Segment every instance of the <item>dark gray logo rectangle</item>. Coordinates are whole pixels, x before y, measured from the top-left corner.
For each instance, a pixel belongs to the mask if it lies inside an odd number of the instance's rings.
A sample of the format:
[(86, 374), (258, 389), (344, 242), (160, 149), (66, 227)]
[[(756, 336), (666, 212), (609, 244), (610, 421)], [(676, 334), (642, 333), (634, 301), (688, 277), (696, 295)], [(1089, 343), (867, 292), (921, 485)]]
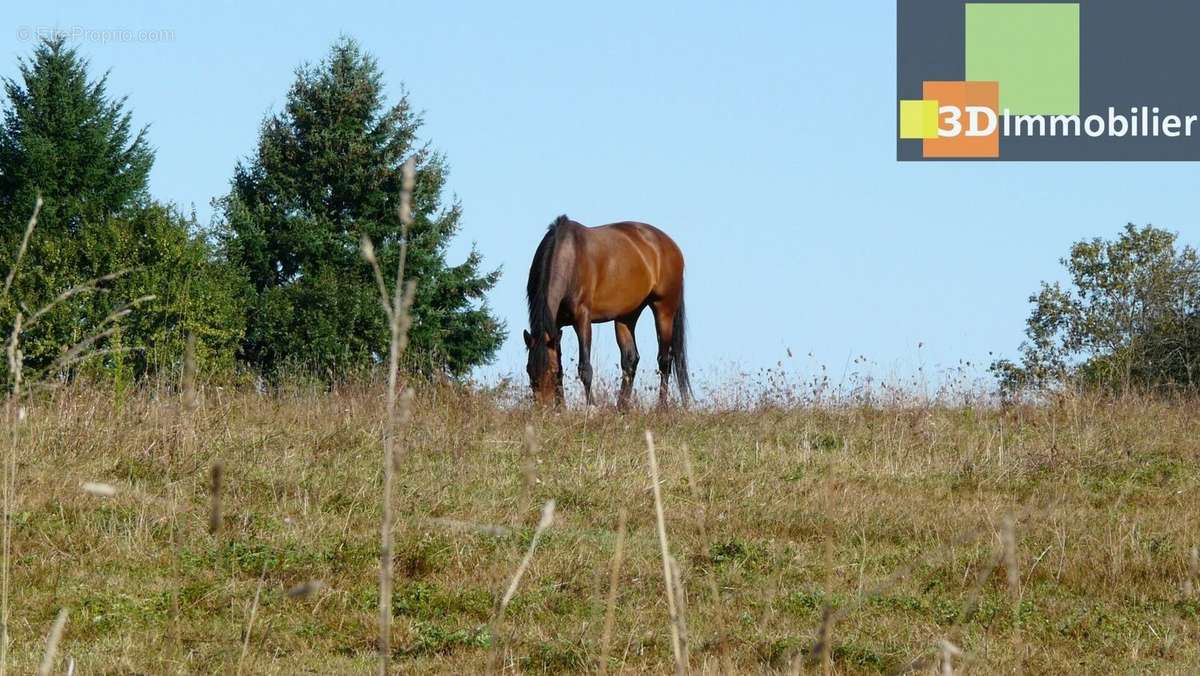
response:
[[(1200, 116), (1200, 38), (1200, 2), (1185, 0), (1088, 0), (1079, 3), (1079, 134), (1049, 136), (1012, 133), (1015, 119), (1008, 120), (1009, 134), (1001, 131), (999, 161), (1200, 161), (1200, 123), (1185, 129), (1187, 116)], [(966, 4), (1064, 4), (1043, 2), (1003, 3), (977, 0), (897, 0), (897, 100), (921, 100), (924, 81), (965, 81)], [(921, 139), (901, 139), (897, 120), (897, 159), (903, 161), (923, 160)], [(1181, 121), (1173, 137), (1161, 132), (1170, 115)], [(1102, 121), (1105, 133), (1089, 135)], [(1144, 133), (1132, 135), (1133, 123)], [(1125, 118), (1124, 135), (1118, 118)], [(1145, 130), (1140, 128), (1144, 120), (1150, 123)], [(1158, 136), (1149, 133), (1157, 126)]]

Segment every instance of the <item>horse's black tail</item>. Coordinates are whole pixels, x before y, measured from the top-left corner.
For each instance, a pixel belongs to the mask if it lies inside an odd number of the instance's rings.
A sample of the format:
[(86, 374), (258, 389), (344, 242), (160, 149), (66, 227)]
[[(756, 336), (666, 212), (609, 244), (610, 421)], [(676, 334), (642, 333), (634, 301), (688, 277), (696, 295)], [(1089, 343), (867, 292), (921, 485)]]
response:
[(692, 392), (689, 379), (687, 363), (685, 307), (684, 296), (681, 288), (680, 302), (674, 317), (673, 324), (671, 349), (674, 375), (680, 392), (682, 402), (686, 406), (692, 396)]

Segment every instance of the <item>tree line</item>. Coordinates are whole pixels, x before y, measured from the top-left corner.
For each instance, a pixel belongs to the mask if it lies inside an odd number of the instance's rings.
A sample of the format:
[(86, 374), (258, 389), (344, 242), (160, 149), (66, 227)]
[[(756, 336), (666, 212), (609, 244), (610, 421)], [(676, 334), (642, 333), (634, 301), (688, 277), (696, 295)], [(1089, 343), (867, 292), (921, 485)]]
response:
[[(212, 373), (242, 369), (271, 378), (291, 369), (334, 380), (377, 364), (388, 333), (374, 280), (357, 253), (363, 235), (373, 240), (380, 265), (395, 266), (403, 237), (408, 239), (408, 276), (418, 279), (407, 368), (420, 373), (458, 376), (491, 359), (505, 337), (505, 326), (490, 311), (485, 296), (500, 278), (474, 249), (460, 265), (446, 261), (447, 246), (461, 227), (462, 205), (442, 197), (449, 167), (445, 158), (419, 137), (422, 120), (404, 95), (391, 104), (385, 97), (383, 75), (375, 59), (350, 38), (339, 39), (320, 63), (299, 66), (281, 111), (267, 116), (260, 126), (257, 146), (234, 167), (228, 192), (212, 201), (217, 214), (207, 226), (178, 206), (150, 195), (148, 179), (155, 157), (147, 128), (135, 129), (126, 99), (109, 94), (106, 76), (93, 77), (87, 61), (60, 36), (41, 41), (28, 58), (19, 59), (17, 77), (4, 80), (4, 118), (0, 133), (0, 252), (0, 278), (8, 277), (38, 195), (45, 201), (18, 275), (0, 305), (0, 328), (11, 329), (18, 314), (52, 304), (52, 309), (19, 337), (24, 367), (35, 374), (129, 303), (138, 305), (108, 338), (110, 349), (84, 366), (96, 375), (135, 378), (179, 367), (190, 335), (198, 368)], [(416, 168), (411, 227), (404, 233), (398, 215), (402, 165), (411, 158)], [(50, 303), (65, 290), (119, 272), (95, 291), (58, 304)]]
[[(155, 157), (146, 127), (135, 129), (126, 99), (110, 95), (105, 76), (93, 77), (87, 61), (60, 36), (42, 40), (18, 66), (18, 77), (3, 80), (5, 101), (0, 136), (0, 252), (17, 252), (38, 194), (45, 201), (20, 274), (0, 301), (0, 328), (9, 333), (17, 316), (48, 305), (52, 308), (19, 335), (23, 367), (37, 374), (131, 303), (137, 306), (108, 338), (105, 353), (79, 367), (96, 375), (127, 380), (179, 367), (190, 335), (198, 367), (213, 374), (243, 370), (270, 378), (295, 370), (333, 381), (377, 365), (388, 331), (370, 271), (359, 259), (358, 242), (368, 236), (384, 269), (395, 266), (402, 241), (408, 242), (407, 275), (418, 280), (406, 367), (413, 372), (459, 376), (492, 359), (505, 336), (506, 326), (492, 314), (485, 297), (500, 277), (474, 249), (461, 265), (447, 263), (446, 248), (461, 226), (462, 205), (443, 197), (448, 161), (419, 136), (422, 120), (404, 95), (389, 104), (377, 60), (350, 38), (339, 39), (320, 63), (298, 67), (282, 109), (261, 121), (257, 145), (233, 169), (228, 192), (212, 201), (217, 213), (210, 225), (149, 193), (148, 179)], [(1017, 360), (999, 360), (990, 365), (1005, 398), (1074, 385), (1112, 390), (1195, 390), (1200, 384), (1200, 256), (1168, 230), (1129, 224), (1115, 239), (1080, 240), (1062, 260), (1068, 281), (1045, 283), (1030, 299), (1032, 307)], [(416, 167), (411, 226), (405, 234), (397, 214), (403, 163), (410, 158)], [(52, 304), (64, 290), (107, 275), (99, 291)], [(15, 257), (0, 253), (0, 280), (9, 277)]]

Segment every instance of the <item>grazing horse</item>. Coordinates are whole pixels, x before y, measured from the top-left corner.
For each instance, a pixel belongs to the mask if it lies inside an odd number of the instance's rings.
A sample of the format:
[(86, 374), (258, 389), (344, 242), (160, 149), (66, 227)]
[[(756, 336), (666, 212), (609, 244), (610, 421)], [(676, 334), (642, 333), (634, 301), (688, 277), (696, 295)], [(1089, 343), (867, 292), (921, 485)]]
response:
[(588, 228), (562, 215), (551, 224), (536, 251), (526, 283), (530, 329), (523, 334), (528, 352), (527, 369), (535, 397), (540, 403), (563, 402), (563, 372), (561, 360), (562, 326), (573, 326), (579, 341), (579, 377), (583, 384), (588, 405), (594, 404), (590, 358), (592, 324), (613, 321), (621, 357), (622, 383), (617, 405), (622, 410), (627, 410), (639, 357), (635, 339), (635, 326), (642, 311), (649, 306), (654, 316), (658, 343), (658, 366), (660, 375), (659, 406), (666, 406), (668, 399), (668, 379), (673, 369), (684, 406), (690, 395), (686, 353), (683, 274), (685, 261), (677, 244), (661, 230), (641, 222), (623, 222)]

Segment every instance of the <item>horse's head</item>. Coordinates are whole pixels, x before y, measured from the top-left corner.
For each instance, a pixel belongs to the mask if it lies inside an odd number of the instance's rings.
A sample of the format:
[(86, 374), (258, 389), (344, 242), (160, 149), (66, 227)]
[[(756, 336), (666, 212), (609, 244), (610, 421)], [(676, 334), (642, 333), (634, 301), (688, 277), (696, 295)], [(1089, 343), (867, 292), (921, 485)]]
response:
[(530, 383), (536, 402), (547, 405), (553, 401), (562, 399), (561, 329), (552, 333), (542, 332), (536, 337), (526, 330), (523, 334), (528, 354), (527, 372), (530, 378)]

